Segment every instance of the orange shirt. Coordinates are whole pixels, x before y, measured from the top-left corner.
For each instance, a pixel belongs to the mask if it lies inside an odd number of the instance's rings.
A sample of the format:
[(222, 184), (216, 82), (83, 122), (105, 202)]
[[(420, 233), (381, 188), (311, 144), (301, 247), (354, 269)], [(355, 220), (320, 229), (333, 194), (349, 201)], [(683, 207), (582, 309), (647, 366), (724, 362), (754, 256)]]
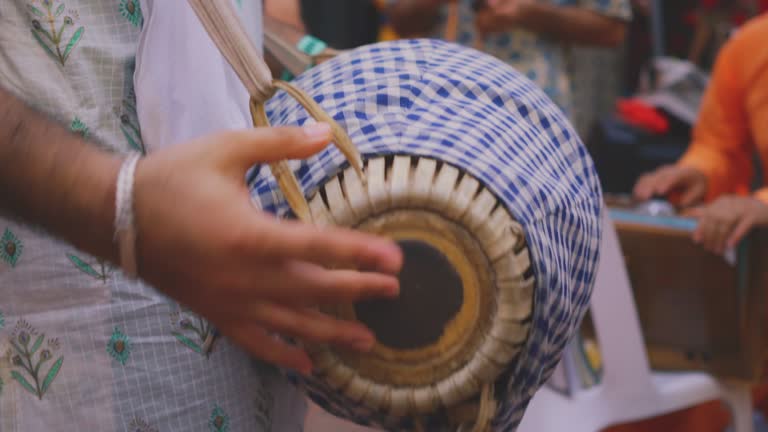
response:
[[(764, 170), (768, 175), (768, 13), (745, 24), (724, 47), (719, 54), (709, 86), (703, 102), (690, 147), (679, 163), (699, 169), (708, 176), (708, 201), (722, 194), (749, 194), (753, 175), (753, 156), (757, 151)], [(730, 415), (717, 401), (657, 418), (611, 428), (604, 432), (647, 432), (651, 431), (698, 432), (721, 432), (728, 423)], [(757, 407), (767, 414), (768, 386), (763, 385), (753, 389), (753, 398)], [(768, 203), (768, 186), (754, 193), (759, 198)]]
[[(768, 171), (768, 13), (752, 20), (739, 29), (731, 39), (722, 49), (717, 59), (708, 89), (705, 95), (694, 131), (692, 144), (679, 163), (697, 168), (705, 173), (709, 180), (707, 199), (711, 200), (723, 194), (749, 195), (753, 174), (753, 156), (758, 152), (763, 167)], [(768, 186), (756, 191), (756, 196), (768, 202)]]

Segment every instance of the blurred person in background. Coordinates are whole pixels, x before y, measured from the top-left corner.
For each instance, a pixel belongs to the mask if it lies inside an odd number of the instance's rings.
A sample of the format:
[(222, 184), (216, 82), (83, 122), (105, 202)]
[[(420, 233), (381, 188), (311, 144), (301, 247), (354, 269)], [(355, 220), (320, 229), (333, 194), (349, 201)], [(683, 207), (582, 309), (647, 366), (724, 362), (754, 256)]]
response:
[(763, 167), (768, 163), (768, 31), (768, 15), (763, 15), (741, 28), (726, 44), (718, 55), (711, 81), (703, 102), (690, 147), (680, 161), (673, 165), (663, 167), (639, 179), (634, 191), (637, 199), (646, 200), (656, 196), (666, 196), (691, 214), (699, 218), (699, 227), (693, 237), (714, 253), (722, 253), (728, 248), (734, 248), (752, 227), (768, 225), (768, 187), (752, 191), (753, 175), (753, 155), (759, 154)]
[[(496, 57), (505, 61), (534, 82), (561, 108), (568, 117), (573, 118), (572, 66), (569, 48), (576, 45), (608, 47), (618, 47), (624, 40), (627, 24), (631, 17), (630, 0), (487, 0), (483, 1), (459, 0), (459, 16), (457, 42), (464, 45), (473, 45)], [(416, 37), (425, 36), (442, 38), (446, 33), (448, 0), (381, 0), (381, 6), (389, 24), (400, 37)]]
[[(768, 226), (768, 187), (754, 188), (753, 155), (758, 154), (763, 169), (768, 163), (768, 44), (768, 15), (764, 14), (741, 27), (725, 44), (717, 57), (709, 87), (705, 96), (689, 149), (676, 164), (662, 167), (640, 178), (633, 192), (638, 199), (645, 200), (658, 196), (667, 197), (688, 214), (698, 219), (698, 226), (693, 236), (694, 240), (712, 252), (720, 254), (729, 248), (735, 247), (752, 228)], [(705, 432), (721, 432), (729, 423), (729, 413), (717, 402), (678, 413), (634, 425), (611, 429), (611, 432), (625, 432), (653, 430), (665, 430)], [(755, 404), (763, 416), (768, 412), (768, 386), (759, 386), (752, 391)]]

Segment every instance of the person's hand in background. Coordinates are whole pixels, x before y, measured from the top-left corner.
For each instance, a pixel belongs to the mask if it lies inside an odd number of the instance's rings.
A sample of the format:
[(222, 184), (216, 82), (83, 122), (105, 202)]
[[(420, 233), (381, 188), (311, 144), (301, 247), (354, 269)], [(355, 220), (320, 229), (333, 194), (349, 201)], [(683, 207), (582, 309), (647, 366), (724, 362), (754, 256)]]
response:
[(476, 12), (475, 22), (478, 32), (484, 35), (515, 30), (523, 30), (548, 37), (563, 43), (608, 47), (615, 47), (623, 43), (627, 25), (626, 21), (605, 15), (589, 8), (575, 5), (563, 5), (535, 0), (484, 0)]
[(255, 164), (279, 160), (305, 158), (322, 149), (330, 140), (330, 129), (325, 123), (305, 128), (269, 128), (225, 133), (207, 137), (152, 154), (141, 161), (136, 172), (135, 195), (136, 223), (139, 236), (137, 251), (140, 277), (208, 319), (224, 334), (264, 361), (310, 373), (311, 361), (301, 349), (275, 339), (272, 333), (306, 342), (331, 343), (358, 350), (369, 350), (374, 344), (374, 335), (360, 324), (340, 321), (318, 312), (316, 308), (323, 305), (349, 303), (372, 297), (392, 297), (398, 294), (398, 281), (393, 275), (401, 269), (402, 255), (394, 243), (374, 236), (335, 228), (321, 229), (295, 222), (281, 221), (253, 208), (244, 179), (246, 171)]
[(526, 20), (526, 15), (534, 1), (532, 0), (484, 0), (483, 4), (478, 5), (475, 20), (476, 26), (481, 33), (488, 34), (503, 32), (523, 25)]
[(707, 190), (707, 178), (703, 173), (694, 168), (676, 165), (667, 165), (640, 177), (635, 186), (633, 193), (636, 199), (644, 201), (661, 196), (669, 197), (672, 202), (680, 207), (684, 208), (699, 204), (704, 200)]
[(441, 9), (447, 4), (457, 0), (383, 0), (381, 7), (391, 23), (396, 32), (403, 37), (422, 37), (430, 32), (437, 23)]
[(697, 227), (693, 234), (694, 241), (700, 244), (708, 250), (719, 255), (730, 249), (735, 248), (744, 237), (754, 228), (761, 226), (768, 226), (768, 205), (757, 198), (728, 195), (720, 198), (709, 204), (694, 208), (686, 212), (687, 216), (695, 217), (698, 221)]

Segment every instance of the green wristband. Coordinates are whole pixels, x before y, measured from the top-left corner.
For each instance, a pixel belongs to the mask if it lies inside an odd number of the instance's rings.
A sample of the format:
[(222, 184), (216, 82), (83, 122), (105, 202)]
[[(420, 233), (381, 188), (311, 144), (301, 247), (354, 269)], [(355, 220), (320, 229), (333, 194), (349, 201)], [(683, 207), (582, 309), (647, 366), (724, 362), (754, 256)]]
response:
[(317, 55), (323, 52), (327, 47), (326, 43), (310, 35), (305, 35), (297, 44), (297, 48), (303, 52), (311, 56)]
[[(296, 47), (304, 53), (310, 56), (315, 56), (323, 52), (328, 47), (326, 43), (310, 35), (306, 35), (297, 43)], [(286, 81), (292, 81), (295, 77), (290, 71), (284, 70), (281, 77), (281, 80)], [(309, 66), (310, 68), (315, 65), (314, 64)]]

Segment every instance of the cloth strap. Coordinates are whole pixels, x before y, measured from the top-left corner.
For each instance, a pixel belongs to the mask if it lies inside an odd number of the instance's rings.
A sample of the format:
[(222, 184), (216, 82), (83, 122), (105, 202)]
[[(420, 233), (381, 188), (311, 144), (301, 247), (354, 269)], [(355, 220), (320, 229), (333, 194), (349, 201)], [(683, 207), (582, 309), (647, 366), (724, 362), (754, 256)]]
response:
[[(224, 57), (230, 64), (247, 89), (251, 97), (251, 111), (254, 127), (269, 127), (264, 105), (278, 89), (282, 89), (299, 102), (315, 120), (329, 124), (332, 129), (334, 143), (350, 163), (361, 180), (365, 184), (362, 158), (358, 150), (352, 143), (346, 132), (310, 97), (303, 91), (287, 82), (272, 79), (271, 71), (264, 60), (255, 48), (244, 29), (230, 0), (187, 0), (206, 30)], [(312, 222), (311, 213), (306, 199), (294, 174), (284, 160), (269, 164), (271, 170), (296, 217), (305, 222)]]

